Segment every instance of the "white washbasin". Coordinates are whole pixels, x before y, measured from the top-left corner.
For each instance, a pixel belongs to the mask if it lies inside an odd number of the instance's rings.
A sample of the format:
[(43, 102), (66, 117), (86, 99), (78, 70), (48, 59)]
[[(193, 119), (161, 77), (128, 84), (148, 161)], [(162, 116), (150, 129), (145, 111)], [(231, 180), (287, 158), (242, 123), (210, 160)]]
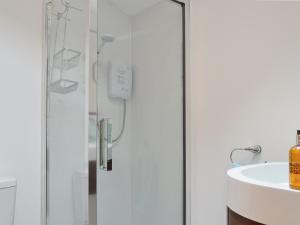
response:
[(249, 219), (268, 225), (300, 225), (300, 219), (299, 215), (300, 207), (300, 191), (293, 190), (289, 188), (288, 179), (288, 163), (267, 163), (263, 164), (259, 164), (234, 168), (227, 171), (228, 179), (228, 207), (235, 212)]

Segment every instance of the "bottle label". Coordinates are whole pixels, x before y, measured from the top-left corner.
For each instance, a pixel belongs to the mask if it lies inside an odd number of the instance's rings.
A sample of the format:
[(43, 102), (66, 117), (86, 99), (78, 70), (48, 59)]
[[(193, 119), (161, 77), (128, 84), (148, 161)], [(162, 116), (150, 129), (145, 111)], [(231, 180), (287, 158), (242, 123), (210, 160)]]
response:
[(289, 169), (290, 173), (295, 174), (300, 174), (300, 162), (292, 162), (294, 163), (289, 163)]

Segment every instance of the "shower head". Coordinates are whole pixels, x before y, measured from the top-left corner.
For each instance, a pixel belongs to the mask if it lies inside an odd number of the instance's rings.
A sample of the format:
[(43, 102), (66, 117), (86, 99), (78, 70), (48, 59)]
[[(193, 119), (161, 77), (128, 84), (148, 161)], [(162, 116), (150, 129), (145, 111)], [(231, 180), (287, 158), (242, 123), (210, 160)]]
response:
[(115, 37), (109, 34), (103, 34), (105, 35), (101, 35), (101, 40), (106, 43), (109, 42), (114, 42), (115, 38)]

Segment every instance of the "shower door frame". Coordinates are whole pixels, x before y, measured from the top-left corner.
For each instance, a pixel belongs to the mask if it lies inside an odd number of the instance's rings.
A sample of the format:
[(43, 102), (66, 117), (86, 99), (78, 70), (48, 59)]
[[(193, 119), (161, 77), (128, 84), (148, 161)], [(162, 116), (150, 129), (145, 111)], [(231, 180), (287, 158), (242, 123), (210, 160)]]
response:
[[(182, 180), (183, 188), (183, 225), (191, 225), (191, 138), (191, 118), (190, 114), (191, 110), (191, 96), (190, 92), (191, 82), (190, 55), (190, 0), (167, 0), (181, 5), (182, 9), (182, 13), (183, 43), (182, 47), (183, 51), (182, 59), (183, 63), (183, 127), (183, 182)], [(41, 225), (47, 225), (47, 88), (47, 70), (48, 66), (47, 35), (47, 19), (46, 4), (49, 0), (43, 0), (42, 14), (43, 28), (43, 57), (42, 61), (43, 65), (42, 74), (42, 84), (41, 84), (43, 92), (41, 107), (42, 107), (42, 121), (41, 144), (42, 142), (41, 151), (42, 160), (41, 171), (41, 182), (42, 180), (41, 189)], [(90, 212), (91, 207), (97, 210), (97, 201), (91, 202), (90, 199), (88, 203)], [(89, 25), (86, 30), (86, 36), (88, 41), (90, 36)], [(84, 77), (89, 78), (89, 72), (91, 68), (86, 68), (86, 76)], [(86, 55), (88, 56), (89, 43), (87, 41), (86, 46)], [(89, 88), (86, 86), (86, 92), (87, 94), (86, 101), (88, 101)], [(88, 145), (86, 142), (86, 154), (88, 154)], [(89, 220), (91, 220), (91, 215), (89, 212)], [(97, 218), (93, 218), (93, 220), (97, 221)], [(90, 5), (90, 0), (88, 0), (88, 4)], [(88, 58), (87, 60), (86, 66), (88, 65)], [(93, 172), (89, 170), (88, 174)], [(89, 115), (87, 110), (87, 117)], [(98, 171), (93, 171), (94, 173)], [(90, 193), (88, 193), (89, 197)]]

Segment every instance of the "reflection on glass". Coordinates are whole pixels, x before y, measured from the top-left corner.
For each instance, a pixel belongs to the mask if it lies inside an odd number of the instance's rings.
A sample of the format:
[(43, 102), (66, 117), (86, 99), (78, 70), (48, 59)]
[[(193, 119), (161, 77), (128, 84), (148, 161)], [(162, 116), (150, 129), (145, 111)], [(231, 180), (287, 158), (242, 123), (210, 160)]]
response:
[(85, 147), (85, 122), (86, 118), (85, 107), (85, 56), (84, 58), (85, 46), (86, 26), (88, 17), (87, 2), (83, 0), (73, 0), (69, 1), (59, 0), (52, 0), (47, 3), (47, 14), (48, 22), (47, 27), (48, 41), (47, 45), (48, 51), (48, 60), (47, 83), (48, 88), (47, 99), (48, 104), (47, 115), (47, 225), (84, 225), (88, 223), (87, 190), (87, 184), (88, 178), (86, 170)]

